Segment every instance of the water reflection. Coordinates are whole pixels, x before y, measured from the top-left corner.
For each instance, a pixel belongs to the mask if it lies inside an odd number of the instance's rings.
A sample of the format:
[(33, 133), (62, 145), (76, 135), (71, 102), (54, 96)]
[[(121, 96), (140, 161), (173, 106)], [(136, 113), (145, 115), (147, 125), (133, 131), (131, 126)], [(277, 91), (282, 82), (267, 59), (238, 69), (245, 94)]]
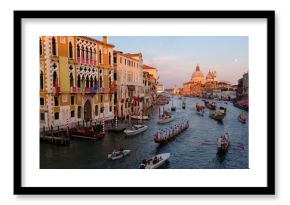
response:
[[(159, 107), (155, 106), (150, 114), (150, 120), (144, 121), (145, 124), (149, 126), (149, 130), (134, 136), (127, 136), (123, 133), (107, 133), (104, 139), (97, 141), (73, 139), (69, 147), (59, 147), (55, 145), (40, 143), (40, 168), (84, 168), (107, 169), (137, 169), (142, 160), (158, 154), (167, 152), (171, 153), (169, 161), (160, 168), (175, 169), (186, 169), (237, 168), (241, 169), (248, 168), (248, 122), (242, 125), (238, 120), (238, 116), (242, 111), (234, 106), (230, 103), (217, 102), (217, 107), (222, 106), (227, 108), (227, 114), (222, 123), (210, 118), (208, 109), (205, 110), (204, 117), (200, 116), (195, 113), (195, 103), (204, 104), (200, 99), (190, 98), (186, 98), (186, 109), (182, 109), (182, 100), (178, 100), (176, 96), (174, 104), (177, 110), (172, 112), (175, 120), (169, 123), (162, 125), (157, 123)], [(153, 141), (153, 136), (159, 128), (166, 127), (174, 124), (181, 119), (189, 119), (189, 128), (176, 137), (176, 139), (166, 144), (158, 144)], [(226, 132), (230, 134), (231, 145), (228, 152), (223, 155), (217, 154), (217, 138)], [(118, 160), (112, 161), (107, 159), (107, 155), (120, 147), (131, 150), (131, 153), (127, 156)], [(170, 110), (171, 102), (163, 108)]]

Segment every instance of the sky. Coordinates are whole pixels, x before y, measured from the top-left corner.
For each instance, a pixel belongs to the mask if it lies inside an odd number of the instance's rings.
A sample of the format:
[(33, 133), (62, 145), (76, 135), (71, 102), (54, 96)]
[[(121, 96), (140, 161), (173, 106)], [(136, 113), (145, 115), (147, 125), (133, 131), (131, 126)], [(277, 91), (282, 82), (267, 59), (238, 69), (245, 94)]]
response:
[[(108, 36), (108, 43), (115, 45), (115, 49), (127, 53), (136, 53), (141, 52), (143, 57), (143, 63), (153, 67), (157, 68), (159, 76), (159, 83), (164, 84), (166, 88), (171, 88), (176, 85), (178, 87), (182, 88), (184, 82), (190, 81), (192, 73), (196, 70), (194, 69), (198, 63), (205, 77), (209, 70), (215, 70), (217, 73), (217, 81), (228, 81), (233, 84), (237, 84), (237, 80), (242, 77), (243, 73), (249, 71), (248, 64), (248, 36)], [(102, 37), (93, 37), (101, 41)]]

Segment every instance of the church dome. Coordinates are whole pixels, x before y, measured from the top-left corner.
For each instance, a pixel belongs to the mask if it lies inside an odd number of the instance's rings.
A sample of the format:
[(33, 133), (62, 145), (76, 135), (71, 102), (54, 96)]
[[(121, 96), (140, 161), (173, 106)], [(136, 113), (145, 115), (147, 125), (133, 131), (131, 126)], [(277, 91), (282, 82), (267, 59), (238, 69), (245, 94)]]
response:
[(195, 72), (193, 72), (191, 79), (191, 81), (196, 82), (202, 82), (204, 79), (204, 75), (200, 70), (199, 64), (198, 66), (197, 64)]

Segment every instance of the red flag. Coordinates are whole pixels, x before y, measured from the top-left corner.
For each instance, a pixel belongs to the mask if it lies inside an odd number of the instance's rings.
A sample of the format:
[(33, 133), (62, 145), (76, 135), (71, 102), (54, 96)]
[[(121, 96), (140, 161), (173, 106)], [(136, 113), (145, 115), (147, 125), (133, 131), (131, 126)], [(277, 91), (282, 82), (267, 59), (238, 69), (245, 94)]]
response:
[(55, 94), (56, 92), (55, 96), (58, 97), (60, 92), (60, 88), (58, 84), (58, 78), (56, 74), (55, 85)]

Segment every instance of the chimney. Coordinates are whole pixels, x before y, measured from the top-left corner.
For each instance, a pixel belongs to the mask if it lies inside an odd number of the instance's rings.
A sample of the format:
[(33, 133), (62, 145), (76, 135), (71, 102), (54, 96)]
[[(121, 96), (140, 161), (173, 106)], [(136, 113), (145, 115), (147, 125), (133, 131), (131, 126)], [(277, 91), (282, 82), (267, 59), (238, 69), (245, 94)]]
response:
[(103, 43), (106, 44), (107, 44), (107, 36), (103, 36), (102, 39)]

